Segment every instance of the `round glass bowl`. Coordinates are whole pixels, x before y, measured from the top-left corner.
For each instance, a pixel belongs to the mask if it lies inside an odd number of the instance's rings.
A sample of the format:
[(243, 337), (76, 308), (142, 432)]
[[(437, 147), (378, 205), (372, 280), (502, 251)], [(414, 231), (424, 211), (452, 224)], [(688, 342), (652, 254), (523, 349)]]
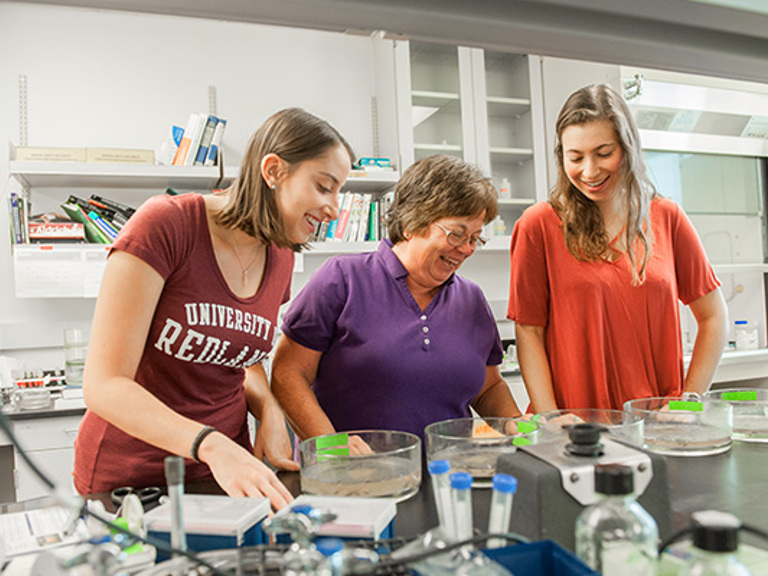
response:
[(34, 410), (38, 409), (49, 408), (52, 402), (51, 391), (49, 388), (39, 387), (31, 388), (19, 388), (12, 393), (12, 400), (14, 405), (17, 410)]
[(732, 438), (735, 440), (751, 442), (768, 442), (768, 389), (723, 389), (721, 390), (713, 390), (705, 393), (704, 398), (710, 400), (720, 400), (728, 402), (733, 408), (733, 425)]
[(360, 430), (315, 437), (305, 440), (299, 446), (301, 490), (307, 494), (336, 496), (377, 497), (391, 497), (403, 500), (418, 492), (421, 480), (422, 453), (421, 441), (417, 436), (405, 432), (382, 430)]
[(672, 456), (702, 456), (718, 454), (728, 450), (732, 444), (733, 408), (729, 402), (718, 400), (706, 399), (696, 401), (681, 397), (655, 397), (629, 401), (625, 403), (624, 410), (642, 417), (644, 421), (644, 436), (643, 447), (656, 453)]
[(473, 487), (490, 487), (495, 474), (497, 461), (500, 456), (515, 452), (518, 446), (537, 442), (538, 426), (530, 421), (513, 418), (474, 418), (468, 417), (437, 422), (425, 427), (426, 456), (429, 461), (438, 460), (447, 460), (450, 464), (451, 472), (466, 472), (473, 476)]
[(644, 421), (641, 416), (620, 410), (606, 409), (585, 409), (567, 409), (550, 411), (534, 416), (540, 427), (539, 441), (544, 442), (567, 437), (567, 426), (576, 423), (590, 423), (599, 425), (618, 440), (637, 446), (641, 446), (643, 442)]

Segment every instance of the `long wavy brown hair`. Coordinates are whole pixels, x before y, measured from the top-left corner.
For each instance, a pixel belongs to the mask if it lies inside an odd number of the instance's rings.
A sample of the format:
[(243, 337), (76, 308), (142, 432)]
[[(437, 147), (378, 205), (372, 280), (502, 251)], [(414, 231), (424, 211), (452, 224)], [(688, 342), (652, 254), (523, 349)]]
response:
[(623, 194), (626, 208), (626, 226), (624, 237), (633, 274), (632, 281), (635, 286), (644, 282), (646, 268), (652, 252), (652, 233), (650, 223), (650, 204), (658, 194), (648, 176), (642, 154), (639, 132), (629, 109), (622, 97), (606, 84), (597, 84), (584, 87), (571, 94), (563, 106), (557, 119), (555, 153), (558, 164), (558, 177), (556, 185), (549, 193), (549, 201), (561, 219), (566, 245), (570, 253), (579, 260), (592, 261), (611, 257), (614, 251), (600, 211), (597, 205), (585, 196), (571, 183), (565, 171), (562, 135), (566, 128), (595, 121), (608, 120), (613, 126), (623, 153), (620, 176), (616, 192)]

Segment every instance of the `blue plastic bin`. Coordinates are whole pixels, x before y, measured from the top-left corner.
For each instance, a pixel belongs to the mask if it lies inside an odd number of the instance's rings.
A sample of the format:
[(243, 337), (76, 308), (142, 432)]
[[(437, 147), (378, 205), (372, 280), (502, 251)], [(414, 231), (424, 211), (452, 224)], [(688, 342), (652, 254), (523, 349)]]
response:
[(511, 571), (516, 576), (599, 576), (599, 573), (592, 570), (570, 552), (561, 547), (553, 541), (544, 540), (536, 542), (483, 550), (486, 555)]

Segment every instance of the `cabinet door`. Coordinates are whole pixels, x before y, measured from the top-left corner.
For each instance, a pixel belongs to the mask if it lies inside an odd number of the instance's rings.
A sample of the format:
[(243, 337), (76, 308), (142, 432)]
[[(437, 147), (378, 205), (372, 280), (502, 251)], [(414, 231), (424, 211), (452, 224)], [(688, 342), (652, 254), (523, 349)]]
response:
[[(60, 448), (56, 449), (34, 451), (29, 453), (31, 459), (58, 487), (65, 488), (74, 494), (72, 474), (74, 466), (74, 448)], [(23, 459), (16, 453), (15, 460), (16, 501), (21, 501), (52, 494), (52, 489), (48, 488), (37, 476)]]
[(471, 59), (470, 49), (455, 46), (415, 42), (395, 42), (396, 83), (401, 154), (401, 163), (404, 169), (417, 160), (436, 153), (452, 154), (471, 162), (476, 162)]
[(473, 58), (476, 95), (476, 119), (478, 163), (493, 179), (499, 191), (499, 210), (506, 227), (506, 234), (511, 234), (511, 228), (524, 209), (546, 196), (546, 149), (544, 143), (544, 129), (541, 90), (541, 76), (537, 57), (503, 52), (492, 52), (475, 49), (477, 56)]
[(397, 102), (402, 166), (406, 167), (416, 160), (435, 153), (453, 154), (478, 165), (486, 174), (492, 177), (497, 188), (504, 191), (500, 196), (499, 207), (505, 226), (504, 234), (508, 236), (514, 223), (526, 207), (546, 197), (546, 153), (540, 63), (538, 57), (508, 53), (484, 51), (476, 48), (458, 47), (417, 42), (395, 42)]

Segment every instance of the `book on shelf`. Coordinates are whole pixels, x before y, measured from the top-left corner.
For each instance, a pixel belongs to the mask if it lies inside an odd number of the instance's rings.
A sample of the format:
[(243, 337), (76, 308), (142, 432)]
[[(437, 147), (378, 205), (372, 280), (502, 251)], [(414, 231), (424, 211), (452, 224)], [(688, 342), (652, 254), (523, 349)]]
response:
[(227, 123), (226, 119), (219, 118), (214, 130), (212, 138), (204, 165), (207, 166), (219, 165), (219, 153), (224, 133)]
[(154, 150), (136, 149), (106, 148), (86, 148), (86, 162), (91, 163), (107, 163), (130, 164), (146, 164), (153, 165), (155, 162)]
[(15, 192), (11, 192), (8, 198), (9, 220), (11, 239), (12, 244), (20, 244), (24, 243), (23, 226), (23, 220), (21, 204), (25, 202), (25, 198), (18, 196)]
[(372, 199), (370, 194), (363, 194), (362, 209), (360, 215), (360, 222), (356, 242), (362, 242), (368, 240), (370, 215), (372, 203)]
[(379, 230), (378, 226), (379, 214), (379, 201), (372, 201), (370, 205), (368, 224), (368, 234), (367, 241), (379, 241)]
[(206, 124), (208, 118), (208, 114), (197, 114), (198, 118), (194, 125), (193, 130), (190, 135), (190, 140), (189, 149), (184, 161), (184, 166), (193, 166), (196, 158), (196, 156)]
[(354, 193), (352, 201), (349, 216), (342, 240), (346, 242), (356, 242), (360, 225), (361, 214), (363, 205), (363, 196), (358, 193)]
[(196, 129), (200, 123), (200, 115), (196, 113), (191, 113), (188, 118), (188, 120), (183, 132), (180, 143), (174, 156), (173, 165), (184, 165), (191, 146), (192, 136)]
[(86, 148), (54, 147), (41, 147), (21, 146), (14, 148), (14, 160), (19, 161), (50, 162), (86, 162)]
[(208, 151), (211, 144), (215, 129), (219, 121), (217, 117), (213, 115), (208, 115), (201, 136), (199, 145), (195, 154), (195, 158), (193, 164), (197, 166), (203, 166), (207, 157)]
[(343, 204), (340, 202), (340, 207), (338, 221), (334, 231), (333, 241), (343, 241), (345, 236), (346, 229), (349, 219), (353, 201), (354, 201), (354, 193), (348, 192), (344, 194)]
[(51, 213), (49, 212), (37, 214), (30, 216), (28, 227), (30, 243), (84, 242), (85, 238), (84, 225), (62, 214)]

